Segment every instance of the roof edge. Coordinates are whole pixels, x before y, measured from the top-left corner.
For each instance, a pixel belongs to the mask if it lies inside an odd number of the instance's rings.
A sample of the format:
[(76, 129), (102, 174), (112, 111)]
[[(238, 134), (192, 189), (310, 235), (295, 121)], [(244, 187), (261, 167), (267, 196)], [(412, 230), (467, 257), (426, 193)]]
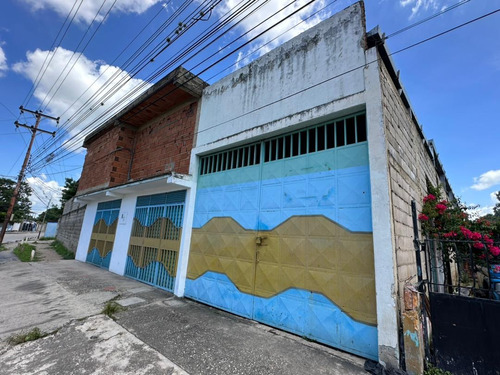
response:
[(209, 85), (200, 78), (183, 67), (179, 66), (142, 93), (134, 100), (124, 108), (88, 135), (86, 137), (83, 143), (83, 147), (85, 147), (96, 137), (103, 132), (116, 125), (117, 120), (124, 116), (129, 112), (155, 94), (166, 86), (172, 84), (186, 92), (197, 99), (201, 98), (203, 89)]
[(399, 91), (400, 97), (408, 111), (411, 118), (422, 140), (424, 147), (432, 161), (439, 176), (443, 181), (444, 188), (448, 196), (454, 196), (453, 190), (449, 182), (442, 164), (439, 158), (434, 141), (426, 138), (422, 127), (417, 118), (410, 102), (407, 94), (399, 78), (400, 74), (400, 71), (396, 69), (395, 64), (391, 57), (391, 53), (385, 43), (386, 38), (384, 33), (380, 32), (380, 27), (376, 25), (373, 29), (366, 33), (367, 45), (367, 49), (373, 48), (377, 48), (380, 58), (387, 69), (392, 80), (397, 90)]

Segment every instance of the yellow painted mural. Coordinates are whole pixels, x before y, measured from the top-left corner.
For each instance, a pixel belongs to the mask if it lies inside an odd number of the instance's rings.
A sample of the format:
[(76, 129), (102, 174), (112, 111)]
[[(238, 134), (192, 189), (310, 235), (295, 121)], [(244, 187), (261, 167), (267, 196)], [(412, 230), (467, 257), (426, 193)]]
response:
[(117, 224), (117, 220), (114, 220), (111, 225), (107, 225), (105, 219), (101, 219), (94, 225), (88, 250), (89, 254), (93, 249), (97, 249), (101, 258), (105, 258), (112, 250), (114, 242)]
[(128, 254), (132, 259), (136, 267), (144, 268), (154, 261), (161, 263), (172, 278), (176, 276), (178, 254), (180, 246), (180, 241), (182, 233), (182, 229), (178, 227), (168, 218), (159, 218), (151, 226), (143, 226), (137, 218), (134, 221)]
[(372, 325), (376, 325), (375, 285), (372, 234), (351, 232), (322, 215), (292, 217), (270, 231), (257, 231), (243, 229), (233, 218), (225, 217), (213, 218), (201, 228), (193, 228), (187, 278), (194, 280), (209, 271), (225, 274), (236, 286), (242, 292), (266, 298), (274, 296), (290, 288), (296, 288), (313, 291), (324, 295), (355, 320)]

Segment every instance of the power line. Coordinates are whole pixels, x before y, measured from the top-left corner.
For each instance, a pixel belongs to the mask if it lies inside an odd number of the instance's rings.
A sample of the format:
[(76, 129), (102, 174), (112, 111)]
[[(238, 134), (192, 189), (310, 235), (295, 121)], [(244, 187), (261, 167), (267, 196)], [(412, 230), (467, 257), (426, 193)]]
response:
[(472, 0), (462, 0), (462, 1), (447, 7), (437, 12), (430, 16), (423, 19), (403, 28), (391, 33), (385, 37), (387, 39), (409, 30), (413, 28), (431, 20), (441, 15), (457, 8), (471, 1)]
[[(52, 97), (47, 103), (44, 108), (45, 111), (55, 96), (82, 55), (90, 43), (93, 39), (105, 20), (108, 16), (115, 5), (117, 0), (114, 1), (101, 21), (98, 25), (89, 39), (83, 48), (79, 53), (73, 64), (63, 78), (52, 95)], [(49, 95), (52, 90), (68, 66), (74, 56), (75, 56), (76, 52), (75, 50), (72, 55), (68, 60), (65, 66), (51, 87), (48, 91), (45, 97), (40, 106), (40, 108), (43, 106)], [(95, 21), (99, 15), (107, 0), (104, 0), (91, 23), (89, 25), (86, 31), (80, 40), (75, 49), (76, 51), (85, 38), (87, 34), (90, 30)]]
[[(52, 61), (56, 53), (57, 48), (54, 48), (57, 42), (57, 39), (78, 1), (76, 0), (72, 7), (52, 44), (51, 51), (53, 47), (54, 51), (46, 67), (45, 64), (50, 53), (46, 55), (43, 63), (37, 76), (33, 82), (32, 88), (30, 89), (23, 102), (23, 106), (27, 105), (31, 99), (42, 79), (45, 73)], [(78, 6), (66, 28), (58, 44), (60, 46), (66, 35), (84, 0), (80, 0), (80, 4)]]
[[(429, 38), (423, 40), (410, 46), (406, 47), (391, 54), (392, 55), (396, 54), (413, 47), (440, 36), (464, 26), (493, 14), (499, 11), (498, 10), (464, 23), (446, 31), (435, 35)], [(284, 100), (291, 96), (297, 95), (306, 90), (317, 86), (328, 81), (349, 73), (357, 69), (363, 68), (366, 65), (364, 65), (335, 76), (327, 80), (293, 94), (280, 100)], [(264, 106), (258, 108), (244, 114), (243, 114), (236, 118), (232, 119), (220, 124), (214, 125), (214, 126), (219, 126), (230, 121), (233, 121), (238, 118), (256, 111), (271, 105), (276, 104), (279, 100), (272, 103), (269, 103)], [(64, 154), (57, 159), (58, 160), (62, 158), (66, 155)], [(207, 131), (214, 127), (209, 128), (202, 130)], [(71, 150), (67, 150), (66, 154), (71, 152)], [(367, 64), (373, 63), (375, 61), (368, 63)], [(208, 68), (207, 69), (213, 66), (213, 64)], [(202, 73), (207, 70), (205, 69)], [(231, 52), (234, 53), (235, 51)]]
[[(165, 29), (167, 25), (172, 23), (174, 19), (174, 16), (172, 16), (167, 20), (167, 24), (164, 23), (162, 26), (163, 29)], [(216, 4), (220, 2), (220, 0), (215, 1), (217, 2), (211, 1), (211, 4)], [(189, 5), (192, 1), (192, 0), (185, 3), (184, 6)], [(153, 39), (149, 38), (148, 44), (150, 44), (151, 43)], [(99, 97), (99, 101), (107, 99), (104, 97), (100, 98)], [(88, 104), (91, 98), (89, 98), (85, 104), (84, 102), (84, 105)], [(117, 77), (117, 73), (116, 72), (111, 78)], [(88, 114), (84, 114), (84, 119), (88, 117)], [(102, 91), (104, 87), (102, 87), (97, 91)], [(179, 8), (176, 12), (180, 14)], [(108, 82), (104, 85), (108, 85), (110, 80), (108, 80)], [(66, 122), (63, 126), (63, 127), (66, 125), (67, 121)], [(72, 117), (76, 116), (74, 114)], [(81, 108), (83, 109), (83, 105)], [(180, 9), (183, 10), (184, 8)], [(120, 80), (123, 81), (123, 80), (124, 79)], [(130, 59), (129, 60), (131, 63)], [(116, 88), (116, 83), (115, 86)]]
[[(127, 98), (131, 96), (131, 92), (123, 97), (121, 101), (117, 102), (114, 106), (115, 108), (119, 105), (123, 103)], [(137, 88), (132, 91), (132, 94), (138, 90), (138, 88)], [(87, 113), (86, 117), (80, 120), (81, 121), (89, 116)], [(112, 109), (111, 107), (111, 109), (106, 112), (109, 113)], [(214, 3), (211, 4), (217, 4), (218, 2)], [(99, 100), (102, 100), (102, 98), (99, 98)], [(109, 92), (107, 95), (109, 96)], [(116, 92), (116, 89), (115, 90)]]
[[(199, 131), (196, 134), (213, 129), (214, 128), (225, 124), (270, 106), (297, 95), (335, 79), (363, 68), (371, 64), (380, 61), (377, 59), (346, 71), (317, 83), (294, 93), (262, 106), (223, 122)], [(442, 32), (427, 38), (389, 54), (388, 56), (392, 56), (422, 44), (453, 31), (470, 24), (478, 21), (494, 14), (500, 11), (500, 9), (498, 9), (489, 13), (466, 22)]]

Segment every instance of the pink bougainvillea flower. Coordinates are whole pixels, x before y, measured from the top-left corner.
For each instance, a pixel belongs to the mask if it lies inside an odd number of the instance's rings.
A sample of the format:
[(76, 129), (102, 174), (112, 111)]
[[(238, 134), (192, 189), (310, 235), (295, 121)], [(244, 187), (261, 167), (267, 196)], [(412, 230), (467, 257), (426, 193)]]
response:
[(434, 194), (431, 194), (427, 195), (425, 198), (424, 196), (423, 202), (425, 203), (429, 201), (433, 201), (436, 200), (436, 196), (432, 195)]
[(443, 237), (448, 238), (456, 237), (457, 235), (458, 234), (452, 231), (451, 232), (445, 233), (444, 232)]
[(439, 203), (447, 206), (448, 205), (448, 201), (444, 200), (440, 201)]
[(494, 272), (496, 273), (500, 273), (500, 265), (496, 265), (493, 269)]
[(426, 215), (422, 213), (418, 215), (418, 219), (421, 221), (428, 221), (429, 219), (430, 218)]
[(485, 243), (489, 246), (492, 246), (494, 243), (493, 239), (492, 239), (487, 235), (483, 235), (483, 239)]
[[(482, 249), (484, 248), (484, 244), (483, 244), (480, 242), (474, 242), (473, 247), (477, 249)], [(490, 250), (491, 252), (491, 249)]]
[(481, 240), (482, 236), (480, 233), (476, 232), (472, 232), (471, 231), (469, 239), (470, 238), (472, 240), (477, 241)]
[(469, 229), (462, 226), (460, 226), (460, 229), (465, 238), (470, 239), (470, 238), (472, 234), (472, 233)]
[(446, 211), (447, 207), (446, 205), (439, 203), (434, 207), (438, 210), (439, 214), (443, 214)]
[[(495, 246), (491, 246), (490, 245), (489, 250), (493, 256), (497, 256), (500, 255), (500, 247)], [(499, 271), (500, 273), (500, 266), (497, 266), (499, 269), (498, 273)]]

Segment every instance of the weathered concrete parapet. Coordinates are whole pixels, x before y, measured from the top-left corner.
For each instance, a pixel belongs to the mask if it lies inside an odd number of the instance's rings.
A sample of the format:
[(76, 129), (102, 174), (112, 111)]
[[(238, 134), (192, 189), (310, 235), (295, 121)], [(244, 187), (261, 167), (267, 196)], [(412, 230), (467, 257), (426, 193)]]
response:
[[(257, 135), (250, 129), (272, 123), (263, 130), (262, 134), (299, 124), (310, 119), (315, 119), (332, 114), (332, 109), (325, 105), (354, 95), (364, 91), (363, 69), (354, 69), (365, 64), (364, 47), (365, 43), (364, 10), (361, 3), (356, 3), (286, 43), (203, 90), (203, 104), (200, 111), (199, 130), (196, 148), (236, 134), (243, 134), (242, 140)], [(332, 81), (331, 76), (339, 74), (337, 78)]]

